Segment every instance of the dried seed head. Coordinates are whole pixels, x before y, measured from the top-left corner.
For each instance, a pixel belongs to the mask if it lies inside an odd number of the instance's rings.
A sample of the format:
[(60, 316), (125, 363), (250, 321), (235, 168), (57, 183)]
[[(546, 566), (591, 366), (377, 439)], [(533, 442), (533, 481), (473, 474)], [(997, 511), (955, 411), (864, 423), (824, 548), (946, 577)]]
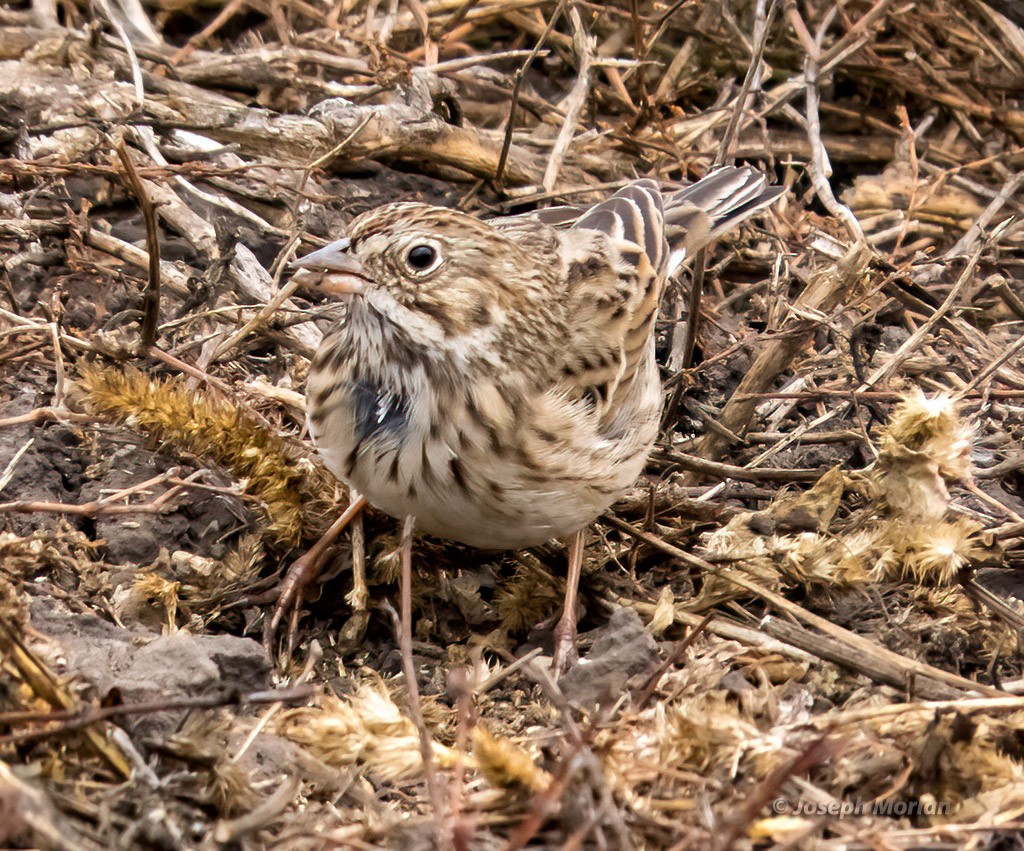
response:
[[(402, 713), (382, 683), (362, 683), (351, 696), (343, 697), (327, 694), (322, 695), (313, 706), (298, 708), (284, 713), (279, 722), (279, 732), (287, 738), (309, 750), (326, 763), (336, 766), (363, 765), (372, 780), (391, 781), (418, 777), (422, 771), (418, 733), (412, 721)], [(434, 741), (433, 746), (434, 755), (443, 766), (454, 763), (454, 751)]]
[(479, 769), (491, 784), (501, 788), (508, 789), (520, 788), (539, 792), (549, 785), (551, 777), (547, 772), (537, 766), (531, 754), (510, 740), (498, 738), (491, 733), (481, 723), (472, 729), (473, 751)]
[(972, 429), (960, 422), (953, 400), (944, 394), (929, 399), (918, 390), (899, 405), (881, 436), (876, 478), (884, 502), (892, 515), (909, 522), (931, 523), (941, 521), (945, 516), (949, 503), (948, 482), (963, 481), (969, 477)]
[(302, 537), (322, 525), (323, 507), (333, 501), (333, 492), (326, 475), (318, 475), (291, 453), (282, 439), (243, 410), (225, 400), (191, 389), (177, 379), (155, 380), (134, 369), (85, 367), (76, 386), (95, 413), (141, 428), (159, 442), (167, 442), (182, 451), (193, 453), (227, 467), (243, 484), (246, 490), (263, 502), (268, 523), (263, 532), (273, 541), (288, 546), (296, 545)]

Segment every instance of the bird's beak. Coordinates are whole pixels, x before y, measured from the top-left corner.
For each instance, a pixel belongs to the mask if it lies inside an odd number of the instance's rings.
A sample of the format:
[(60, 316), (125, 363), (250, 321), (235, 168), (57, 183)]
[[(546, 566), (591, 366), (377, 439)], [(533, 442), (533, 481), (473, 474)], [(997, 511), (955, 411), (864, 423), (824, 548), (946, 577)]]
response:
[(291, 263), (288, 269), (295, 270), (293, 280), (300, 285), (319, 290), (334, 295), (349, 296), (362, 293), (369, 281), (366, 271), (357, 258), (348, 252), (351, 242), (347, 237), (334, 242)]

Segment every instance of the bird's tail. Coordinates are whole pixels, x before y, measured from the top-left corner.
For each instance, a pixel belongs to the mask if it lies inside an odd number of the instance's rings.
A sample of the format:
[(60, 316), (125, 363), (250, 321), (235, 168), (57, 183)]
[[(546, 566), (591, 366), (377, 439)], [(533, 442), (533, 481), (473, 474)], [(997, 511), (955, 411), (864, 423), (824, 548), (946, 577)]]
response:
[(727, 166), (714, 170), (695, 183), (673, 191), (663, 191), (663, 201), (666, 236), (671, 250), (667, 271), (670, 276), (684, 260), (719, 236), (772, 203), (785, 192), (785, 187), (768, 185), (767, 177), (755, 168)]

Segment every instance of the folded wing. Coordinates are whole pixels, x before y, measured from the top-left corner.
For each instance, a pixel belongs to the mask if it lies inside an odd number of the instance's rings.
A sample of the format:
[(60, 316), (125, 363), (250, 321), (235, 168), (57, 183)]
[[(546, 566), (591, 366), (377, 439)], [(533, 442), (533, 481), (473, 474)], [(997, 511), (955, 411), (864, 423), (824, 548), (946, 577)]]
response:
[(567, 284), (568, 314), (571, 324), (562, 373), (569, 388), (592, 397), (604, 420), (613, 417), (617, 403), (628, 396), (651, 339), (665, 282), (691, 254), (777, 199), (785, 189), (768, 185), (765, 175), (750, 167), (721, 167), (691, 185), (676, 187), (643, 178), (625, 187), (606, 200), (588, 208), (556, 207), (498, 221), (510, 223), (527, 219), (558, 229)]

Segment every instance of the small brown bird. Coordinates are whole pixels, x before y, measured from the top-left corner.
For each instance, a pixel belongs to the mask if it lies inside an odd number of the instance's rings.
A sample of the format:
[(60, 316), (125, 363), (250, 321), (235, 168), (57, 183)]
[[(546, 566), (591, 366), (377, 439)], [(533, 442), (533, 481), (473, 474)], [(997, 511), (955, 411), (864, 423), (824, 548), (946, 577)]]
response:
[(639, 180), (590, 208), (557, 207), (525, 215), (482, 220), (457, 211), (415, 203), (390, 204), (365, 213), (351, 223), (349, 236), (296, 261), (304, 282), (345, 297), (343, 314), (313, 359), (307, 391), (309, 429), (328, 467), (380, 510), (396, 517), (414, 516), (418, 530), (485, 549), (514, 549), (572, 536), (567, 604), (557, 635), (556, 661), (560, 666), (575, 630), (575, 591), (582, 554), (581, 530), (635, 484), (656, 437), (662, 398), (652, 333), (665, 280), (697, 249), (774, 201), (783, 192), (753, 168), (723, 167), (688, 187), (663, 187), (653, 180)]

